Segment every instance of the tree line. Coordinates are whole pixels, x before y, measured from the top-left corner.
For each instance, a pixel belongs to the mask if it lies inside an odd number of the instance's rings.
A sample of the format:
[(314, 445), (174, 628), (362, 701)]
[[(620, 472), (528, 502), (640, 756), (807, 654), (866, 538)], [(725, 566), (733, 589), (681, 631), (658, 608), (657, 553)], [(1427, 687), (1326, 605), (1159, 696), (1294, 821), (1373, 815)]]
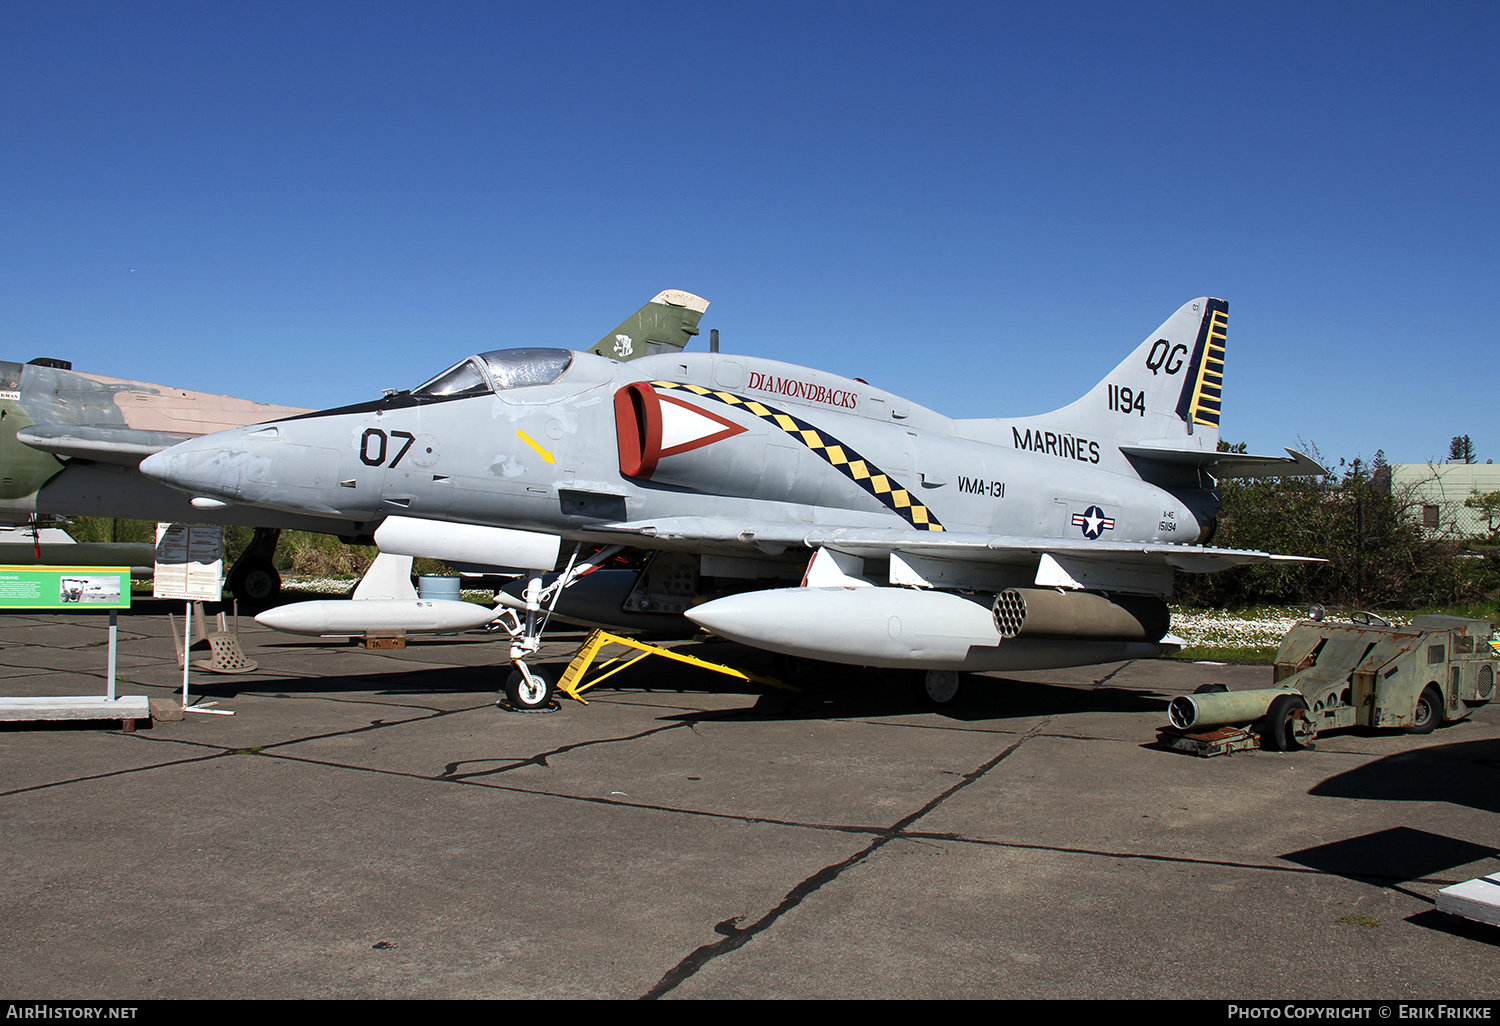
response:
[[(1372, 462), (1342, 460), (1326, 476), (1303, 478), (1229, 479), (1219, 482), (1224, 501), (1212, 545), (1322, 558), (1327, 562), (1304, 564), (1265, 564), (1239, 567), (1215, 575), (1176, 574), (1176, 601), (1191, 605), (1230, 607), (1254, 604), (1319, 605), (1391, 609), (1458, 605), (1500, 597), (1500, 555), (1450, 537), (1438, 537), (1424, 532), (1412, 497), (1392, 486), (1391, 471), (1381, 451)], [(1246, 447), (1221, 444), (1221, 449), (1244, 452)], [(1329, 465), (1310, 447), (1319, 464)]]

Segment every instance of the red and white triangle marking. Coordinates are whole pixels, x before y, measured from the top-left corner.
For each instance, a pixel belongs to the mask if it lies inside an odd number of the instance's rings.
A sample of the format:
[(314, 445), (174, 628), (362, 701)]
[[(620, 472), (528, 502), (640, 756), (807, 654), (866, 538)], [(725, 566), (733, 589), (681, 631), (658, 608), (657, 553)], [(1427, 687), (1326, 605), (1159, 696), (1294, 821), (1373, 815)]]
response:
[(674, 396), (658, 392), (661, 416), (661, 437), (658, 458), (675, 455), (712, 444), (744, 432), (746, 428)]

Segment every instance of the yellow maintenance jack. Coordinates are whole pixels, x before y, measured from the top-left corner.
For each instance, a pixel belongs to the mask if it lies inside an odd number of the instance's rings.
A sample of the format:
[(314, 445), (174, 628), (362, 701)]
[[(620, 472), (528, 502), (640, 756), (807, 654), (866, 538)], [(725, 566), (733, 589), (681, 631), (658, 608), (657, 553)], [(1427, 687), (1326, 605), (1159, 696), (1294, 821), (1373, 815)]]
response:
[[(636, 639), (617, 635), (596, 628), (588, 637), (563, 674), (558, 685), (558, 690), (583, 704), (588, 704), (581, 694), (616, 673), (629, 667), (650, 655), (656, 655), (740, 679), (794, 692), (800, 689), (772, 678), (751, 673), (720, 664), (713, 663), (663, 647), (644, 643)], [(599, 666), (605, 671), (586, 683), (580, 683), (595, 661), (602, 649), (613, 644), (636, 650), (639, 654), (622, 653), (604, 660)]]

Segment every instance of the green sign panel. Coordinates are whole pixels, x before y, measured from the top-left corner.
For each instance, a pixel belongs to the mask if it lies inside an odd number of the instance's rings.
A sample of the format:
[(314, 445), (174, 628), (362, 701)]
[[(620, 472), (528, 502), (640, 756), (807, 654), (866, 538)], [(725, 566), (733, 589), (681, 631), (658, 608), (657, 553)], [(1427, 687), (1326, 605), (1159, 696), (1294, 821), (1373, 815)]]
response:
[(0, 566), (0, 609), (109, 609), (128, 608), (130, 604), (130, 569), (126, 567), (13, 566)]

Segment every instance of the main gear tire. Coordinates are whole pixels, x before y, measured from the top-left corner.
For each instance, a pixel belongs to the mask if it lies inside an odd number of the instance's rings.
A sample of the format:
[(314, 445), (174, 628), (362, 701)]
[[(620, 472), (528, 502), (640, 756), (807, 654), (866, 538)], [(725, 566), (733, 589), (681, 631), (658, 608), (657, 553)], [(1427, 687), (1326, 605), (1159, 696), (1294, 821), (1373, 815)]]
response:
[(930, 705), (946, 705), (954, 701), (960, 692), (961, 678), (959, 671), (953, 670), (932, 670), (924, 672), (920, 680), (920, 698)]
[(275, 600), (281, 589), (282, 581), (276, 569), (270, 564), (254, 563), (233, 576), (229, 583), (229, 590), (242, 602), (248, 605), (263, 605)]

